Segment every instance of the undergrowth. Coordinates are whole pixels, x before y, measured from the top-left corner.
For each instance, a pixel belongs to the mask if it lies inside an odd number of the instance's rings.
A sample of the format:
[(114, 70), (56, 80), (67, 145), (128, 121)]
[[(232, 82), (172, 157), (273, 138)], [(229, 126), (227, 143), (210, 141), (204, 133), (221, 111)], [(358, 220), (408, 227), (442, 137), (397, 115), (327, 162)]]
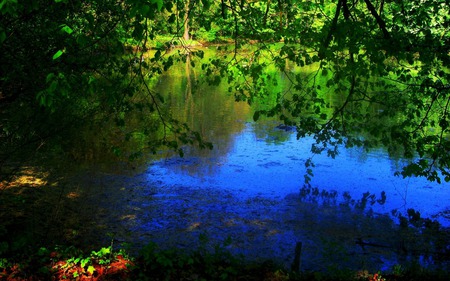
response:
[(405, 281), (448, 280), (448, 272), (423, 268), (419, 264), (401, 265), (395, 265), (389, 272), (376, 272), (344, 270), (337, 270), (330, 272), (297, 272), (285, 269), (271, 261), (256, 263), (246, 262), (244, 257), (234, 255), (227, 251), (226, 246), (230, 242), (226, 241), (222, 244), (214, 246), (211, 250), (201, 246), (197, 249), (189, 253), (179, 249), (170, 249), (162, 250), (154, 243), (150, 243), (141, 249), (140, 254), (135, 258), (122, 249), (114, 250), (112, 244), (97, 251), (85, 252), (74, 247), (63, 247), (57, 246), (51, 249), (41, 248), (36, 252), (31, 254), (19, 254), (13, 257), (5, 258), (0, 257), (0, 280), (26, 280), (30, 281), (41, 280), (135, 280), (140, 281), (159, 280), (246, 280), (285, 281), (289, 280), (310, 281), (346, 280), (351, 281)]

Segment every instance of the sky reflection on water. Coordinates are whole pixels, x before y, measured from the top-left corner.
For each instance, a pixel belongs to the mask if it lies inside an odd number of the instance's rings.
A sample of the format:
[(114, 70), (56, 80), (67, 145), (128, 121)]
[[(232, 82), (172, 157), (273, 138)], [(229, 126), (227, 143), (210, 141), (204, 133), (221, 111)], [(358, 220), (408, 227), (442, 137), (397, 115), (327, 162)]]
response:
[[(147, 173), (160, 175), (160, 180), (165, 186), (184, 185), (193, 188), (213, 188), (234, 192), (240, 197), (250, 197), (261, 196), (274, 199), (281, 199), (292, 193), (298, 193), (304, 183), (305, 163), (306, 159), (312, 156), (310, 149), (313, 138), (296, 139), (295, 133), (278, 130), (274, 122), (272, 129), (277, 131), (279, 137), (280, 133), (284, 141), (280, 141), (273, 134), (261, 135), (256, 133), (258, 124), (248, 122), (242, 131), (232, 136), (228, 151), (225, 155), (214, 155), (214, 152), (198, 155), (194, 149), (186, 154), (184, 158), (175, 157), (153, 162)], [(376, 150), (368, 153), (356, 148), (349, 149), (341, 148), (340, 153), (335, 160), (324, 155), (314, 155), (313, 160), (315, 164), (311, 186), (320, 190), (337, 191), (340, 200), (344, 192), (348, 192), (354, 200), (361, 199), (363, 193), (369, 192), (379, 199), (382, 191), (386, 191), (387, 199), (384, 205), (375, 204), (372, 208), (376, 213), (389, 213), (395, 209), (403, 213), (409, 208), (420, 211), (423, 217), (434, 217), (443, 225), (450, 226), (450, 219), (437, 215), (447, 210), (450, 197), (449, 185), (429, 182), (423, 178), (403, 178), (394, 176), (394, 172), (402, 167), (398, 161), (391, 160), (383, 150)], [(220, 146), (220, 141), (216, 146)]]

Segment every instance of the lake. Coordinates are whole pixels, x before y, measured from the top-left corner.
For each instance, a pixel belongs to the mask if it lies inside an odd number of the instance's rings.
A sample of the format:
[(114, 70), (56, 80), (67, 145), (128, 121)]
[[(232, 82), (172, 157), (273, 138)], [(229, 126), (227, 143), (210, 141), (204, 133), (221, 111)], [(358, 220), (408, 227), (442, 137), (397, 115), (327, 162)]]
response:
[[(169, 72), (153, 80), (154, 90), (164, 97), (167, 108), (175, 117), (186, 123), (214, 145), (212, 150), (184, 146), (184, 158), (168, 151), (158, 153), (149, 163), (138, 168), (138, 174), (125, 178), (126, 206), (120, 206), (123, 214), (114, 231), (121, 241), (129, 241), (139, 246), (154, 240), (163, 248), (177, 247), (187, 249), (223, 244), (228, 239), (224, 247), (234, 253), (243, 255), (252, 260), (274, 259), (288, 267), (293, 260), (296, 242), (303, 242), (301, 269), (322, 270), (345, 267), (357, 269), (387, 270), (397, 263), (416, 259), (425, 264), (435, 264), (432, 252), (428, 255), (418, 254), (425, 246), (412, 241), (418, 237), (399, 229), (399, 213), (408, 218), (408, 209), (414, 209), (424, 217), (436, 220), (447, 228), (450, 224), (449, 206), (450, 192), (448, 185), (429, 182), (423, 178), (401, 178), (394, 175), (408, 160), (390, 156), (382, 147), (367, 151), (363, 149), (339, 147), (339, 154), (336, 159), (311, 153), (312, 137), (297, 139), (294, 128), (281, 126), (281, 122), (272, 117), (253, 122), (254, 109), (243, 102), (235, 102), (234, 97), (228, 93), (226, 82), (214, 87), (201, 82), (202, 72), (186, 63), (173, 67)], [(305, 161), (311, 157), (315, 165), (311, 181), (305, 185)], [(280, 73), (277, 89), (286, 87), (284, 75)]]

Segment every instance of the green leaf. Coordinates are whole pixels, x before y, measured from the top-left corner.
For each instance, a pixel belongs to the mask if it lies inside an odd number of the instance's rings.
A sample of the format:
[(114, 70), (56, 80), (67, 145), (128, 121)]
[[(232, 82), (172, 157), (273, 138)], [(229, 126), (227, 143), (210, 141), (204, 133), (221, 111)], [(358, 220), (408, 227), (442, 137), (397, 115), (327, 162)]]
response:
[(93, 83), (97, 80), (94, 76), (90, 76), (88, 82), (89, 85)]
[(53, 57), (53, 60), (55, 60), (59, 58), (64, 52), (63, 50), (59, 50), (53, 55), (52, 59)]
[(8, 14), (14, 15), (17, 13), (16, 11), (18, 3), (18, 0), (4, 0), (0, 2), (0, 8), (1, 14), (10, 13)]
[(62, 24), (64, 25), (61, 25), (61, 31), (65, 32), (69, 34), (72, 34), (73, 33), (73, 29), (66, 25), (66, 24)]
[(150, 6), (148, 5), (143, 5), (140, 11), (142, 14), (143, 15), (147, 15), (150, 10)]
[(81, 267), (83, 267), (84, 269), (85, 265), (86, 265), (90, 262), (90, 258), (85, 258), (84, 260), (83, 258), (80, 262)]
[(87, 272), (89, 272), (92, 276), (95, 270), (94, 266), (90, 265), (87, 270)]
[(157, 5), (158, 11), (161, 11), (163, 4), (163, 0), (151, 0), (151, 3), (156, 3)]
[(46, 83), (48, 83), (52, 80), (54, 79), (55, 75), (54, 73), (49, 73), (46, 77)]
[(6, 32), (5, 31), (1, 31), (0, 34), (0, 44), (2, 44), (6, 39)]
[(111, 253), (111, 248), (109, 247), (103, 247), (99, 252), (100, 255), (104, 256)]
[(210, 8), (211, 4), (209, 0), (203, 0), (200, 2), (202, 2), (204, 10), (208, 10)]

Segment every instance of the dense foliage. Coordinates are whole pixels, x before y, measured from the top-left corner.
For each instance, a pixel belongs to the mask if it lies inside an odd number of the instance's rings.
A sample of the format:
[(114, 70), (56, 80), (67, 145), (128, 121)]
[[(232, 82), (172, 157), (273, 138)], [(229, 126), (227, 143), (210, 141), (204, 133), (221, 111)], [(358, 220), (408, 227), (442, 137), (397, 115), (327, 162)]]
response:
[[(273, 82), (272, 77), (263, 71), (268, 56), (272, 64), (286, 73), (294, 85), (287, 91), (278, 93), (276, 105), (256, 112), (254, 118), (278, 115), (286, 124), (297, 126), (298, 137), (312, 134), (318, 143), (311, 150), (318, 153), (325, 151), (333, 157), (337, 154), (339, 145), (373, 147), (384, 146), (393, 154), (419, 158), (402, 169), (402, 176), (420, 175), (432, 180), (450, 180), (449, 105), (450, 17), (448, 0), (420, 0), (404, 1), (382, 0), (295, 0), (261, 1), (209, 0), (149, 1), (127, 0), (108, 1), (100, 0), (81, 1), (63, 0), (1, 0), (0, 5), (0, 116), (0, 168), (5, 170), (59, 137), (58, 149), (67, 153), (64, 143), (78, 135), (66, 133), (86, 122), (98, 126), (110, 121), (122, 126), (132, 112), (146, 112), (142, 127), (148, 136), (155, 132), (140, 149), (154, 151), (163, 145), (179, 150), (181, 143), (197, 143), (202, 147), (210, 146), (201, 137), (162, 109), (163, 99), (148, 86), (148, 79), (170, 69), (176, 59), (195, 64), (195, 57), (202, 57), (202, 52), (189, 50), (190, 40), (217, 42), (224, 40), (233, 41), (235, 51), (223, 57), (219, 57), (202, 66), (211, 84), (224, 79), (231, 85), (229, 89), (237, 99), (253, 103), (268, 96), (267, 85)], [(292, 74), (287, 67), (290, 62), (300, 66), (310, 65), (315, 70), (307, 75)], [(238, 52), (245, 43), (257, 43), (258, 49), (249, 55), (239, 56)], [(185, 48), (176, 55), (168, 56), (166, 50), (178, 44)], [(120, 153), (120, 141), (105, 145), (106, 149)], [(119, 129), (120, 140), (133, 139), (133, 133)], [(158, 50), (149, 58), (145, 52), (150, 45)], [(318, 76), (327, 77), (326, 86), (315, 82)], [(283, 42), (281, 48), (272, 48), (270, 43)], [(136, 92), (145, 93), (145, 97), (136, 97)]]

